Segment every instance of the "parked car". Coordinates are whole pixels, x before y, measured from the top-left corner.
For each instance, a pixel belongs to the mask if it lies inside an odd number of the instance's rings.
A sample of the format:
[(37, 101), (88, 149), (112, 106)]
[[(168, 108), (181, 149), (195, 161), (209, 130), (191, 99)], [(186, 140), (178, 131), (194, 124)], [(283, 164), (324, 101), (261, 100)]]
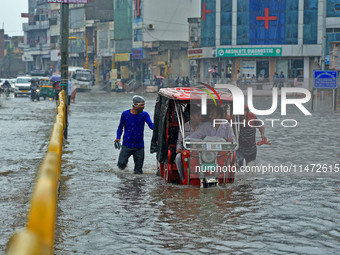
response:
[(14, 91), (14, 96), (16, 97), (19, 95), (25, 95), (30, 96), (31, 93), (30, 90), (31, 81), (32, 77), (28, 76), (20, 76), (16, 78), (15, 86)]

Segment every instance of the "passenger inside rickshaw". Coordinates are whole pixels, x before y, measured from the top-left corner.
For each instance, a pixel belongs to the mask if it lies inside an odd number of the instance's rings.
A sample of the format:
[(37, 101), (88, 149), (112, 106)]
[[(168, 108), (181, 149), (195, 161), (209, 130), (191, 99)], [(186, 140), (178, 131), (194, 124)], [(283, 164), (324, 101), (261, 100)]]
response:
[[(184, 149), (183, 146), (183, 137), (188, 140), (198, 140), (210, 142), (236, 142), (236, 138), (233, 131), (232, 127), (227, 123), (222, 125), (216, 124), (214, 128), (213, 123), (214, 119), (225, 119), (226, 114), (222, 108), (214, 105), (209, 105), (208, 110), (208, 116), (202, 116), (200, 107), (194, 104), (188, 104), (185, 109), (183, 113), (183, 117), (185, 122), (183, 127), (178, 129), (178, 135), (176, 147), (176, 156), (174, 160), (178, 171), (179, 177), (183, 183), (184, 178), (184, 174), (182, 153)], [(171, 161), (174, 159), (171, 157)]]
[(212, 106), (214, 107), (210, 107), (208, 114), (209, 118), (209, 120), (201, 124), (197, 130), (190, 135), (190, 139), (203, 139), (207, 137), (219, 137), (224, 139), (225, 141), (230, 142), (236, 142), (236, 138), (234, 134), (233, 130), (228, 122), (224, 124), (215, 124), (214, 121), (215, 120), (219, 119), (224, 120), (226, 115), (224, 112), (223, 108), (218, 106)]

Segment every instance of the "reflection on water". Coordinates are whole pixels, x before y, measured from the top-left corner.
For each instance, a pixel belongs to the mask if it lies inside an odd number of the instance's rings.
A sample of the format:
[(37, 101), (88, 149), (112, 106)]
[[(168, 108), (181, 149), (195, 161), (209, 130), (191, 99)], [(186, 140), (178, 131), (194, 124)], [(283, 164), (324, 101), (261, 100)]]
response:
[[(340, 208), (339, 187), (339, 173), (238, 173), (234, 184), (224, 187), (205, 189), (164, 184), (160, 178), (155, 176), (156, 167), (155, 154), (148, 154), (152, 131), (145, 127), (146, 156), (143, 176), (133, 176), (133, 160), (124, 171), (118, 170), (116, 166), (119, 151), (114, 149), (113, 144), (121, 112), (131, 107), (132, 94), (96, 93), (77, 93), (77, 103), (71, 106), (69, 137), (64, 149), (63, 169), (58, 207), (55, 248), (55, 254), (203, 254), (207, 253), (224, 254), (339, 254), (340, 227), (338, 213)], [(326, 108), (306, 118), (297, 110), (288, 108), (289, 116), (281, 117), (279, 110), (270, 118), (296, 118), (300, 124), (294, 129), (266, 127), (266, 135), (273, 145), (260, 145), (258, 152), (258, 164), (291, 164), (323, 163), (332, 164), (339, 163), (339, 114), (330, 113)], [(50, 127), (41, 128), (43, 123), (47, 124), (50, 117), (42, 117), (38, 120), (25, 111), (21, 122), (6, 115), (1, 120), (8, 118), (5, 125), (12, 126), (23, 122), (30, 127), (30, 134), (36, 129), (45, 130), (37, 147), (32, 153), (35, 160), (22, 154), (25, 147), (36, 148), (33, 141), (24, 143), (23, 148), (13, 148), (7, 143), (8, 150), (13, 150), (12, 157), (6, 156), (7, 167), (0, 166), (0, 182), (6, 191), (0, 195), (1, 209), (1, 224), (6, 227), (1, 231), (2, 249), (9, 232), (24, 224), (28, 198), (34, 177), (34, 170), (28, 167), (37, 162), (46, 146), (43, 141)], [(145, 95), (147, 111), (153, 116), (154, 95)], [(23, 140), (11, 130), (14, 144), (21, 144)], [(260, 98), (257, 102), (264, 108), (270, 104), (270, 100)]]

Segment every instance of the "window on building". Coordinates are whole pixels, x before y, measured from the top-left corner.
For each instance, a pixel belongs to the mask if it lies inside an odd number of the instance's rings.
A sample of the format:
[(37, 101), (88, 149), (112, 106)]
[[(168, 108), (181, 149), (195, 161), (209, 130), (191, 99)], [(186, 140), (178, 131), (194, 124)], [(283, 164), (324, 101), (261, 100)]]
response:
[(108, 49), (108, 31), (106, 30), (102, 31), (99, 31), (99, 49)]
[(134, 29), (134, 41), (142, 41), (142, 29)]
[(112, 30), (110, 30), (110, 48), (114, 48), (114, 31)]
[(58, 43), (59, 41), (59, 36), (51, 36), (51, 43)]
[(248, 45), (249, 43), (249, 0), (238, 0), (237, 3), (237, 44), (240, 45)]
[(327, 17), (340, 17), (340, 12), (339, 10), (335, 10), (335, 4), (340, 4), (340, 1), (338, 0), (327, 0)]
[(317, 35), (318, 15), (318, 0), (304, 0), (304, 15), (303, 36), (303, 43), (306, 44), (317, 44)]
[(298, 44), (298, 1), (294, 0), (286, 0), (286, 11), (285, 16), (286, 14), (285, 21), (285, 44)]
[(73, 29), (80, 28), (84, 28), (85, 24), (84, 11), (86, 9), (82, 8), (78, 8), (80, 9), (70, 9), (70, 28)]
[(333, 42), (340, 41), (340, 33), (336, 33), (334, 32), (332, 33), (327, 33), (326, 38), (326, 55), (327, 55), (331, 54), (329, 52), (329, 46), (331, 42)]
[(295, 78), (295, 77), (303, 79), (304, 73), (303, 74), (304, 66), (304, 60), (302, 59), (290, 59), (288, 63), (288, 78)]
[(221, 22), (220, 37), (221, 39), (220, 44), (223, 45), (231, 45), (232, 43), (232, 1), (222, 1), (221, 4)]

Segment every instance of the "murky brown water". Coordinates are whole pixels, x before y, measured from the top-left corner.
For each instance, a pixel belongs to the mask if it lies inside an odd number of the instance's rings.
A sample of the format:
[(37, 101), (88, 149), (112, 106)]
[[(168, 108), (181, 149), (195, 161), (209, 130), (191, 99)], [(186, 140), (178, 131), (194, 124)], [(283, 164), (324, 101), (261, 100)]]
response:
[[(155, 155), (148, 153), (152, 131), (145, 127), (146, 157), (143, 176), (134, 176), (132, 159), (127, 170), (121, 171), (116, 168), (118, 152), (113, 145), (121, 112), (131, 107), (132, 94), (117, 94), (97, 91), (93, 93), (77, 93), (77, 104), (71, 106), (69, 137), (64, 149), (62, 177), (58, 207), (55, 248), (55, 254), (206, 254), (335, 254), (340, 252), (340, 220), (338, 216), (340, 209), (340, 173), (238, 173), (234, 184), (219, 188), (203, 189), (164, 184), (161, 178), (155, 176), (156, 167)], [(12, 233), (25, 224), (29, 198), (34, 181), (35, 171), (45, 151), (55, 112), (54, 102), (31, 102), (26, 98), (12, 98), (4, 108), (0, 108), (0, 139), (1, 151), (0, 184), (3, 190), (0, 194), (0, 241), (0, 250), (4, 250), (4, 246)], [(289, 118), (296, 118), (300, 125), (294, 129), (266, 127), (266, 135), (273, 144), (260, 146), (258, 153), (258, 164), (309, 164), (314, 163), (339, 164), (340, 150), (339, 133), (340, 115), (331, 113), (326, 105), (311, 117), (305, 117), (296, 110), (288, 108)], [(153, 118), (154, 95), (146, 95), (146, 109)], [(268, 105), (269, 100), (260, 98), (257, 103), (262, 106)], [(276, 113), (272, 118), (284, 119)]]

